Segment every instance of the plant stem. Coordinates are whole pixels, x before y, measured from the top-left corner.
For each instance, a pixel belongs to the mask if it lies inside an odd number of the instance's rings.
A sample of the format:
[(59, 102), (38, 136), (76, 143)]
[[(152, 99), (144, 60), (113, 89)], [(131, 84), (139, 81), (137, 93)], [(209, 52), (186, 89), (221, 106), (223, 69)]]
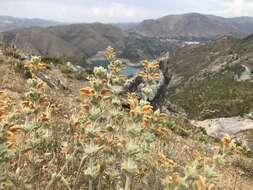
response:
[[(67, 167), (68, 165), (69, 160), (66, 160), (65, 164), (63, 166), (59, 172), (60, 173), (56, 174), (56, 176), (51, 179), (48, 184), (44, 190), (49, 190), (49, 189), (59, 177), (61, 177), (62, 174)], [(72, 155), (73, 157), (76, 153), (76, 152), (75, 150)]]
[(93, 183), (92, 179), (89, 179), (89, 190), (93, 190)]
[[(89, 190), (93, 190), (93, 181), (91, 176), (89, 179)], [(92, 158), (90, 158), (89, 161), (89, 167), (92, 167)], [(92, 141), (91, 143), (93, 143)]]
[(72, 190), (71, 189), (68, 183), (64, 177), (61, 177), (61, 179), (68, 189), (68, 190)]
[(56, 176), (51, 179), (45, 189), (45, 190), (49, 190), (49, 189), (54, 183), (59, 176), (61, 176), (61, 175), (67, 166), (68, 162), (67, 159), (64, 165)]
[(76, 177), (73, 185), (73, 190), (77, 189), (76, 188), (77, 182), (78, 184), (80, 174), (84, 163), (87, 157), (87, 155), (83, 156), (83, 157), (80, 163)]
[(126, 181), (124, 190), (130, 190), (131, 184), (131, 178), (128, 174), (126, 177)]
[(98, 180), (97, 190), (101, 190), (101, 175), (100, 173)]

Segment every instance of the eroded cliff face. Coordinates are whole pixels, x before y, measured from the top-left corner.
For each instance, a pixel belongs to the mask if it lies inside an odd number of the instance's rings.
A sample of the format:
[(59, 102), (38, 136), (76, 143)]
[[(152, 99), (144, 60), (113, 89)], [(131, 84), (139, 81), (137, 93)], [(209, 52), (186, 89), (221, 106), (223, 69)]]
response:
[[(160, 61), (159, 69), (160, 79), (155, 82), (150, 88), (151, 88), (151, 92), (148, 98), (148, 99), (155, 108), (162, 108), (162, 106), (164, 106), (167, 101), (167, 89), (171, 79), (171, 75), (168, 68), (168, 62), (169, 60), (165, 58), (162, 58)], [(126, 92), (134, 92), (140, 97), (142, 96), (141, 91), (141, 89), (144, 85), (144, 81), (140, 76), (136, 76), (126, 81), (126, 82), (123, 88), (123, 91)]]

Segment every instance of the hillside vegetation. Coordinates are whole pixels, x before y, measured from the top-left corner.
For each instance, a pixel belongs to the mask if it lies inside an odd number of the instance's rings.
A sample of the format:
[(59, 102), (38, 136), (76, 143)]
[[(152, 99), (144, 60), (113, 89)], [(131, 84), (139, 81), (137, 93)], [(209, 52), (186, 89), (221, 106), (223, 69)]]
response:
[(199, 119), (222, 117), (228, 117), (247, 114), (253, 111), (253, 101), (252, 96), (253, 92), (252, 67), (252, 42), (250, 37), (242, 40), (229, 37), (225, 37), (205, 45), (197, 45), (180, 48), (170, 57), (170, 69), (174, 76), (169, 89), (169, 100), (185, 109), (189, 115), (190, 118)]
[[(209, 138), (202, 132), (195, 129), (194, 136), (189, 135), (180, 136), (179, 129), (187, 126), (189, 130), (194, 130), (194, 127), (159, 110), (154, 110), (147, 100), (150, 92), (150, 87), (159, 77), (158, 70), (159, 62), (143, 61), (144, 70), (138, 74), (146, 81), (142, 91), (142, 100), (133, 93), (129, 94), (121, 94), (121, 87), (126, 78), (121, 75), (123, 65), (117, 58), (114, 49), (108, 48), (105, 55), (110, 63), (109, 71), (97, 66), (87, 82), (81, 82), (74, 79), (68, 79), (69, 86), (68, 90), (50, 87), (41, 75), (49, 77), (53, 80), (57, 77), (64, 79), (64, 75), (60, 74), (56, 67), (42, 62), (40, 57), (34, 57), (30, 60), (24, 61), (8, 56), (0, 50), (0, 70), (1, 74), (0, 107), (0, 189), (65, 189), (72, 190), (77, 189), (102, 190), (106, 189), (131, 190), (188, 189), (200, 190), (227, 189), (239, 187), (246, 190), (252, 187), (252, 177), (238, 174), (238, 169), (232, 163), (233, 158), (241, 159), (246, 158), (240, 153), (241, 149), (235, 145), (230, 137), (226, 136), (219, 141)], [(23, 75), (26, 70), (30, 75)]]

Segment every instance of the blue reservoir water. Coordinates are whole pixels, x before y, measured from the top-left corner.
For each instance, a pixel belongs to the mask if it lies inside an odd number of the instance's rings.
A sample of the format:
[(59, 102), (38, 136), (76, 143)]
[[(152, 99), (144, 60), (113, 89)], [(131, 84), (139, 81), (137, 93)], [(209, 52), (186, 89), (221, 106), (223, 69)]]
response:
[[(132, 66), (125, 64), (124, 66), (123, 75), (126, 76), (131, 76), (135, 74), (139, 71), (140, 71), (142, 67), (140, 66)], [(94, 60), (96, 61), (92, 61), (92, 68), (100, 66), (102, 66), (107, 69), (108, 69), (109, 62), (106, 60)]]

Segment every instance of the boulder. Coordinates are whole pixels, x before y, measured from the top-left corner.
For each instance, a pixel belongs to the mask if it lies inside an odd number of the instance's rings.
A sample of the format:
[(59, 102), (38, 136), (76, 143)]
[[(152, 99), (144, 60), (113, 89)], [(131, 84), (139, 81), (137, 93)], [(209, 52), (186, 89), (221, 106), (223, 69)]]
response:
[(216, 138), (221, 138), (226, 134), (230, 135), (232, 137), (237, 141), (242, 143), (246, 148), (252, 151), (253, 151), (253, 120), (249, 118), (239, 117), (231, 117), (229, 118), (223, 118), (209, 119), (202, 121), (191, 121), (192, 124), (198, 127), (204, 128), (209, 136), (212, 136)]

